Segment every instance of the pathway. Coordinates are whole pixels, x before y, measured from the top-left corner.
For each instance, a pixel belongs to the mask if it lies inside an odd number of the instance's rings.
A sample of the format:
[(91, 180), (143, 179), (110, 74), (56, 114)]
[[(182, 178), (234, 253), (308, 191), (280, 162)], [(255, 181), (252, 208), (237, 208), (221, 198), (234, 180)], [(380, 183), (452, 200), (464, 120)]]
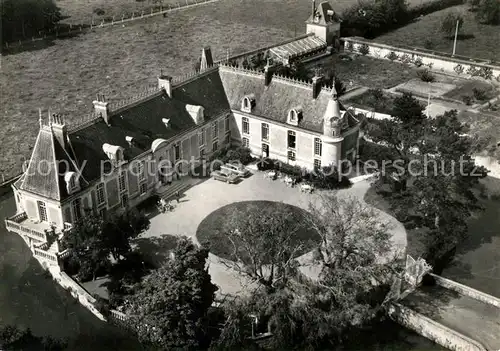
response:
[[(318, 196), (302, 193), (296, 188), (291, 188), (278, 181), (271, 181), (264, 178), (262, 173), (258, 172), (238, 183), (233, 185), (210, 179), (186, 191), (180, 202), (172, 212), (161, 214), (151, 219), (150, 229), (140, 237), (160, 239), (163, 235), (184, 235), (191, 238), (196, 242), (196, 233), (198, 226), (204, 218), (217, 209), (233, 202), (259, 200), (279, 201), (302, 208), (307, 210), (309, 202)], [(230, 270), (222, 264), (217, 256), (210, 254), (209, 259), (209, 269), (213, 282), (218, 285), (224, 294), (234, 294), (246, 289), (248, 282), (235, 272)], [(391, 216), (376, 210), (380, 214), (382, 219), (391, 223), (395, 251), (406, 248), (406, 232), (401, 224)], [(361, 181), (348, 189), (337, 191), (339, 196), (352, 196), (362, 200), (370, 185), (367, 181)], [(311, 276), (317, 275), (317, 268), (305, 264), (302, 268), (303, 272)], [(301, 263), (308, 261), (308, 253), (300, 258)]]

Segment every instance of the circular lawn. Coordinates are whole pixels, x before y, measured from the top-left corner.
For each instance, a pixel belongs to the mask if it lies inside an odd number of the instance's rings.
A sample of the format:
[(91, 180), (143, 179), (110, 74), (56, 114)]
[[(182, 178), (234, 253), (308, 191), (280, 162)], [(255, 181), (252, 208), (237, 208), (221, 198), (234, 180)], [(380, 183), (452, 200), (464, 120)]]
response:
[[(295, 206), (279, 202), (267, 201), (245, 201), (229, 204), (214, 211), (203, 220), (198, 227), (196, 235), (199, 243), (204, 247), (208, 248), (212, 254), (216, 255), (223, 259), (234, 260), (233, 254), (234, 250), (234, 246), (224, 233), (230, 227), (231, 223), (239, 223), (239, 218), (246, 219), (248, 215), (257, 217), (284, 212), (288, 214), (284, 227), (285, 232), (291, 232), (292, 237), (290, 242), (291, 246), (302, 245), (301, 249), (296, 252), (294, 256), (297, 257), (310, 251), (319, 245), (321, 239), (317, 231), (309, 226), (307, 218), (312, 215), (304, 210)], [(236, 238), (235, 245), (240, 246)]]

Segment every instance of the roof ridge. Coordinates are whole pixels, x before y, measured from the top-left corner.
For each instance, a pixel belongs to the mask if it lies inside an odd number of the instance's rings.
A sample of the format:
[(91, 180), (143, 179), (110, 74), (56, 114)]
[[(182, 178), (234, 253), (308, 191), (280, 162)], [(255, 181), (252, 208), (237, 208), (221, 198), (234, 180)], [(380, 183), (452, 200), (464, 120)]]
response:
[(59, 171), (58, 167), (57, 167), (59, 163), (57, 158), (56, 155), (56, 148), (54, 134), (52, 128), (52, 126), (50, 126), (50, 137), (52, 145), (52, 155), (54, 163), (53, 166), (55, 171), (56, 185), (56, 192), (57, 190), (56, 196), (56, 200), (60, 200), (61, 198), (61, 192), (59, 178)]
[(196, 77), (196, 78), (212, 72), (219, 67), (219, 63), (214, 63), (213, 65), (209, 65), (206, 69), (202, 70), (196, 70), (192, 71), (180, 76), (177, 76), (172, 79), (172, 83), (176, 86), (178, 86), (186, 83)]
[(283, 75), (279, 74), (277, 74), (273, 76), (273, 80), (275, 78), (284, 82), (291, 83), (299, 86), (308, 88), (312, 88), (312, 83), (308, 80), (303, 80), (296, 78)]
[[(68, 128), (68, 134), (70, 134), (85, 128), (89, 126), (102, 119), (102, 117), (94, 112), (89, 114), (82, 116), (82, 119), (81, 123), (78, 123), (74, 125), (70, 125)], [(86, 117), (91, 117), (87, 119), (86, 118)]]
[(159, 92), (164, 88), (154, 85), (150, 85), (143, 90), (143, 91), (125, 99), (111, 103), (109, 107), (110, 112), (114, 112), (128, 106), (141, 101), (146, 100), (155, 96)]
[(254, 75), (259, 76), (263, 76), (264, 74), (263, 72), (255, 69), (244, 68), (239, 66), (234, 66), (227, 63), (220, 63), (220, 67), (224, 69), (225, 70), (235, 72), (240, 72)]

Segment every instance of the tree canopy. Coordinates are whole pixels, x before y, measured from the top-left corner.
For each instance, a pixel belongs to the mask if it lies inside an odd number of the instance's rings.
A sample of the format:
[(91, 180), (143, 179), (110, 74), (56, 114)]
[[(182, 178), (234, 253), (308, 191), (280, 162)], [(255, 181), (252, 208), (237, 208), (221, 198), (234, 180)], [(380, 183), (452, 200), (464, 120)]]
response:
[(458, 30), (459, 34), (464, 23), (464, 21), (463, 16), (459, 13), (454, 12), (450, 12), (443, 16), (440, 26), (440, 29), (442, 33), (446, 36), (451, 38), (455, 36), (454, 35), (457, 29), (457, 22), (458, 24)]
[(378, 186), (390, 184), (393, 190), (390, 195), (399, 219), (412, 225), (427, 228), (425, 258), (432, 265), (441, 266), (440, 259), (458, 243), (467, 234), (467, 220), (475, 210), (479, 209), (473, 189), (488, 170), (482, 167), (476, 167), (471, 156), (476, 150), (474, 138), (468, 135), (468, 128), (460, 122), (456, 111), (449, 111), (435, 118), (427, 118), (423, 113), (423, 107), (409, 93), (396, 100), (392, 115), (394, 119), (379, 121), (371, 121), (366, 128), (367, 134), (374, 142), (384, 144), (388, 149), (387, 159), (382, 161), (382, 171)]
[(210, 343), (208, 313), (213, 302), (217, 288), (211, 281), (207, 266), (208, 250), (198, 247), (192, 243), (190, 239), (184, 237), (180, 239), (170, 258), (159, 269), (154, 271), (143, 280), (130, 300), (128, 310), (130, 327), (137, 331), (139, 340), (145, 344), (164, 350), (193, 350), (206, 349)]
[[(240, 271), (257, 276), (264, 275), (264, 279), (257, 279), (260, 285), (247, 296), (238, 298), (226, 306), (227, 321), (218, 342), (227, 349), (233, 349), (246, 343), (251, 330), (249, 322), (254, 317), (258, 322), (254, 328), (272, 332), (271, 345), (283, 349), (294, 349), (306, 347), (336, 346), (345, 341), (350, 330), (363, 327), (379, 316), (380, 307), (397, 268), (396, 261), (390, 251), (389, 227), (365, 206), (353, 199), (339, 199), (330, 194), (311, 204), (311, 216), (304, 225), (314, 227), (323, 239), (312, 262), (321, 272), (317, 280), (305, 276), (298, 268), (298, 261), (291, 259), (290, 253), (297, 249), (280, 230), (288, 220), (287, 213), (275, 213), (271, 223), (263, 208), (260, 215), (247, 219), (241, 227), (251, 233), (262, 232), (267, 233), (246, 241), (240, 250), (253, 253), (254, 257), (273, 257), (273, 263), (266, 269), (256, 269), (255, 260), (239, 262)], [(270, 277), (274, 280), (273, 289), (268, 289)], [(386, 257), (385, 263), (380, 261), (380, 257)], [(272, 228), (268, 233), (265, 228)]]
[(61, 19), (61, 13), (54, 0), (1, 0), (1, 10), (2, 38), (4, 42), (10, 42), (16, 40), (30, 38), (38, 35), (39, 30), (46, 30), (54, 27)]
[(496, 25), (500, 25), (500, 2), (497, 0), (480, 0), (475, 7), (476, 15), (477, 19), (481, 22), (487, 24)]
[(112, 215), (105, 220), (100, 216), (90, 212), (76, 222), (71, 230), (65, 234), (62, 240), (62, 247), (70, 249), (70, 254), (69, 259), (70, 263), (78, 267), (78, 273), (81, 279), (95, 278), (98, 272), (109, 268), (111, 256), (117, 261), (126, 256), (131, 251), (130, 240), (149, 227), (149, 220), (141, 213), (134, 209), (120, 214)]

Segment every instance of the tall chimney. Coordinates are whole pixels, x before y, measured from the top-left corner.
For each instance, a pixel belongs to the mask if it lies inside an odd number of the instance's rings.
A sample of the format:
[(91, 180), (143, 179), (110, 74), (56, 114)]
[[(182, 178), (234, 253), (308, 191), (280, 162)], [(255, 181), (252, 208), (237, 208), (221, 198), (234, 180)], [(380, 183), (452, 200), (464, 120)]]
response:
[(314, 17), (316, 12), (315, 0), (312, 0), (312, 15), (314, 21)]
[(200, 65), (200, 71), (203, 71), (213, 66), (213, 60), (210, 47), (204, 47), (202, 50), (201, 60)]
[(53, 114), (51, 120), (51, 125), (50, 125), (54, 136), (61, 146), (62, 147), (66, 150), (67, 150), (68, 142), (67, 133), (67, 129), (62, 116), (58, 114)]
[(93, 103), (95, 112), (99, 117), (99, 115), (103, 118), (107, 125), (108, 123), (109, 125), (110, 115), (108, 106), (108, 102), (105, 101), (105, 96), (101, 94), (97, 94), (97, 98)]
[(272, 74), (271, 67), (270, 63), (268, 58), (266, 66), (264, 68), (265, 86), (269, 86), (271, 82), (272, 78)]
[(312, 87), (313, 99), (316, 99), (318, 96), (321, 90), (321, 89), (323, 78), (321, 75), (317, 74), (312, 78)]
[(169, 97), (172, 97), (172, 77), (165, 75), (164, 76), (163, 73), (158, 77), (158, 86), (160, 89), (164, 89)]

